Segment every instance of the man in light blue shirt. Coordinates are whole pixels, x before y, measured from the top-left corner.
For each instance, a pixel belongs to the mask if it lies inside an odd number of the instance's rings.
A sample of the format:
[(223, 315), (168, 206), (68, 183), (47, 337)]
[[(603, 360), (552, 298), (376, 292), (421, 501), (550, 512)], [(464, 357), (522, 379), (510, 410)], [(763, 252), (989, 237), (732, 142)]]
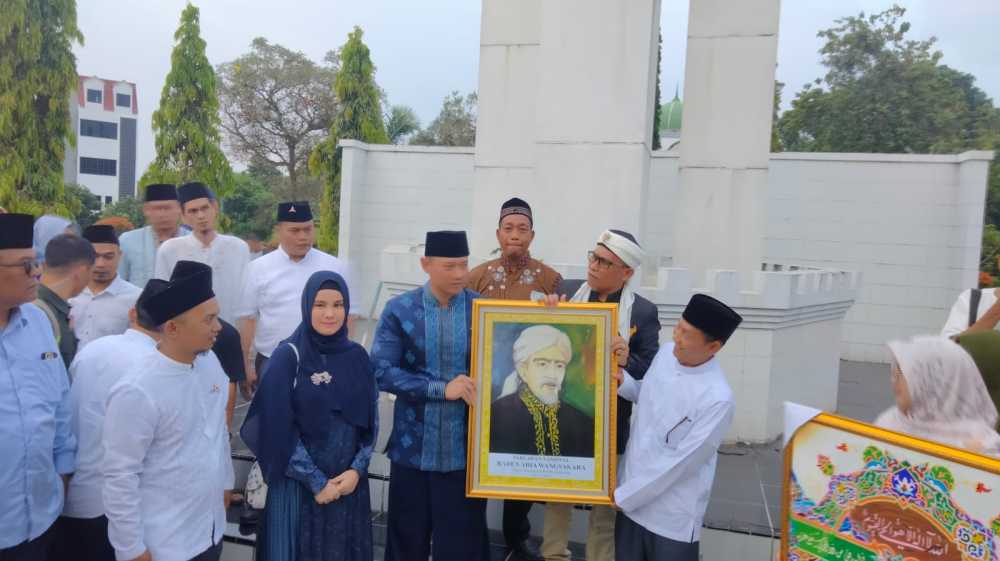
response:
[(29, 302), (36, 298), (39, 284), (39, 270), (32, 244), (33, 216), (20, 214), (0, 214), (0, 452), (0, 559), (7, 561), (46, 561), (54, 538), (53, 524), (62, 510), (65, 486), (74, 469), (76, 442), (70, 430), (68, 400), (69, 387), (67, 374), (46, 314)]
[(154, 275), (156, 253), (162, 242), (188, 233), (178, 224), (182, 214), (175, 185), (169, 184), (152, 184), (146, 186), (144, 202), (142, 209), (147, 225), (143, 227), (122, 234), (119, 239), (122, 255), (118, 265), (118, 275), (125, 280), (139, 287), (145, 287), (147, 283)]

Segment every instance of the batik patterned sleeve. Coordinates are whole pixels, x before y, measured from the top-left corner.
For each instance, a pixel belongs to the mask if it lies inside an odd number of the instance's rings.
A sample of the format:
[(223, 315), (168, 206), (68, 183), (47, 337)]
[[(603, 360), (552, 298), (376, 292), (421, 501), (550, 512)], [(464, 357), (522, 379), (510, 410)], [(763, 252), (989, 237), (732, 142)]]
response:
[(373, 386), (373, 394), (370, 399), (372, 410), (372, 421), (370, 426), (362, 433), (361, 437), (360, 448), (352, 461), (351, 468), (356, 470), (361, 475), (366, 475), (368, 470), (379, 428), (378, 408), (379, 392), (377, 386)]
[[(402, 320), (395, 306), (392, 301), (386, 308), (376, 329), (371, 357), (375, 367), (375, 375), (380, 389), (410, 401), (444, 400), (446, 382), (440, 380), (431, 380), (429, 375), (408, 370), (402, 367), (404, 356), (404, 339), (409, 331), (415, 328), (411, 319)], [(411, 325), (410, 329), (406, 329), (404, 324)]]
[(308, 488), (314, 495), (320, 493), (326, 485), (328, 480), (312, 459), (302, 442), (298, 441), (289, 462), (285, 475), (300, 482)]

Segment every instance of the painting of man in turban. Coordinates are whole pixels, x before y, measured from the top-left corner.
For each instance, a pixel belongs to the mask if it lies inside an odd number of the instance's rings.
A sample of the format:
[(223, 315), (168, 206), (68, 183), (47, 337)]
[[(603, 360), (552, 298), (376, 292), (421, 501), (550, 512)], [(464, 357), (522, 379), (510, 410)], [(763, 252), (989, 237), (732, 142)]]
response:
[(513, 344), (513, 358), (514, 370), (504, 380), (500, 396), (491, 404), (490, 438), (489, 452), (496, 453), (549, 456), (594, 457), (594, 419), (562, 398), (567, 375), (567, 368), (573, 360), (573, 350), (570, 337), (554, 325), (540, 324), (523, 329)]

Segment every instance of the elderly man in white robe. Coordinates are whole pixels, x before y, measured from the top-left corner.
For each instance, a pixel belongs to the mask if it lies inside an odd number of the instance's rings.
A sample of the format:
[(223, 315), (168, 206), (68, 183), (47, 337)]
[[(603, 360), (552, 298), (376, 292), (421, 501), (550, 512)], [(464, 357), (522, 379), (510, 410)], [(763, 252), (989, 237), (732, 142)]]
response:
[(697, 561), (699, 557), (699, 534), (715, 474), (718, 449), (732, 421), (734, 406), (733, 395), (716, 356), (743, 319), (737, 313), (720, 301), (703, 294), (696, 294), (690, 301), (673, 333), (673, 343), (660, 350), (642, 380), (636, 380), (626, 369), (619, 372), (619, 395), (636, 404), (631, 433), (614, 499), (619, 509), (615, 531), (615, 560), (620, 561)]

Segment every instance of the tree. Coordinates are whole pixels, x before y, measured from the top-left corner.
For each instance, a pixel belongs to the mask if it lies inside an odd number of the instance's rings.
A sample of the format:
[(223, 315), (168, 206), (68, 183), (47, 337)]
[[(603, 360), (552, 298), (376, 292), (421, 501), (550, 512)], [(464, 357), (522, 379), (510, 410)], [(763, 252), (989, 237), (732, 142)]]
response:
[(770, 151), (774, 153), (783, 151), (779, 130), (780, 109), (782, 101), (782, 97), (785, 84), (776, 80), (775, 83), (772, 118), (772, 125), (770, 147)]
[(85, 187), (81, 185), (73, 183), (68, 183), (64, 185), (65, 197), (79, 201), (78, 209), (74, 214), (73, 219), (82, 229), (94, 224), (100, 218), (101, 212), (101, 198), (93, 194)]
[(249, 172), (243, 172), (235, 175), (235, 187), (224, 202), (224, 211), (230, 220), (230, 230), (235, 236), (246, 237), (251, 234), (262, 240), (268, 240), (276, 220), (275, 213), (276, 200), (269, 186), (263, 177), (256, 176)]
[[(976, 86), (974, 77), (941, 64), (941, 53), (932, 49), (936, 39), (910, 40), (905, 37), (911, 26), (902, 20), (906, 10), (898, 5), (883, 12), (868, 16), (863, 13), (835, 21), (838, 26), (818, 32), (827, 41), (820, 51), (827, 75), (803, 87), (779, 121), (779, 134), (784, 150), (853, 152), (950, 153), (972, 149), (992, 149), (1000, 146), (1000, 113), (986, 94)], [(986, 223), (1000, 225), (1000, 158), (999, 154), (991, 165), (986, 206)], [(996, 242), (996, 230), (987, 228), (984, 233), (984, 258)]]
[(251, 52), (218, 67), (219, 88), (223, 127), (232, 154), (240, 161), (248, 163), (254, 160), (268, 162), (286, 173), (291, 189), (295, 189), (303, 172), (307, 170), (309, 156), (331, 124), (337, 109), (336, 97), (330, 87), (337, 74), (337, 56), (328, 52), (324, 65), (318, 65), (302, 54), (258, 37), (251, 43)]
[(392, 144), (401, 144), (405, 138), (420, 129), (420, 123), (413, 109), (407, 106), (395, 105), (390, 108), (388, 113), (385, 117), (385, 125), (388, 138)]
[(655, 151), (661, 149), (660, 131), (661, 109), (661, 90), (660, 79), (661, 73), (660, 68), (662, 61), (662, 32), (658, 32), (658, 48), (656, 74), (655, 96), (654, 107), (654, 113), (651, 149)]
[(75, 136), (70, 125), (69, 99), (78, 82), (73, 44), (83, 44), (83, 37), (77, 26), (75, 0), (46, 1), (40, 0), (21, 0), (14, 2), (4, 2), (0, 14), (0, 206), (12, 212), (27, 212), (35, 215), (50, 212), (71, 216), (80, 210), (79, 200), (66, 195), (62, 176), (66, 142), (75, 145)]
[(437, 117), (429, 124), (427, 128), (419, 132), (409, 142), (414, 145), (443, 146), (474, 146), (475, 142), (478, 96), (474, 92), (463, 97), (458, 91), (454, 91), (444, 99), (441, 111)]
[(371, 60), (369, 49), (362, 41), (363, 31), (355, 26), (341, 50), (341, 66), (334, 83), (334, 89), (339, 105), (339, 110), (330, 129), (328, 137), (313, 150), (309, 160), (310, 171), (324, 178), (326, 183), (320, 208), (320, 225), (317, 240), (320, 249), (335, 252), (337, 248), (337, 235), (339, 227), (340, 180), (342, 151), (337, 145), (341, 139), (351, 139), (374, 144), (386, 144), (389, 140), (385, 130), (380, 99), (380, 91), (374, 80), (375, 68)]
[(172, 66), (162, 90), (159, 108), (152, 114), (152, 125), (155, 136), (156, 157), (140, 180), (141, 185), (158, 182), (181, 183), (197, 180), (206, 183), (221, 196), (226, 195), (233, 186), (233, 173), (220, 146), (220, 132), (219, 103), (215, 73), (205, 54), (206, 43), (200, 36), (199, 9), (189, 4), (182, 13), (180, 25), (174, 36), (176, 41), (171, 57)]
[(983, 124), (991, 119), (992, 103), (974, 84), (974, 78), (940, 64), (941, 53), (932, 49), (936, 39), (906, 40), (909, 24), (902, 20), (905, 8), (894, 6), (882, 13), (838, 19), (836, 27), (818, 32), (827, 41), (820, 51), (827, 72), (824, 77), (804, 86), (779, 122), (779, 133), (785, 150), (914, 153), (947, 152), (974, 147), (986, 147), (990, 142), (983, 132), (996, 127)]
[(126, 219), (136, 228), (140, 228), (145, 226), (145, 218), (142, 210), (143, 202), (139, 199), (132, 197), (122, 197), (116, 202), (104, 208), (101, 214), (102, 218), (121, 217)]

